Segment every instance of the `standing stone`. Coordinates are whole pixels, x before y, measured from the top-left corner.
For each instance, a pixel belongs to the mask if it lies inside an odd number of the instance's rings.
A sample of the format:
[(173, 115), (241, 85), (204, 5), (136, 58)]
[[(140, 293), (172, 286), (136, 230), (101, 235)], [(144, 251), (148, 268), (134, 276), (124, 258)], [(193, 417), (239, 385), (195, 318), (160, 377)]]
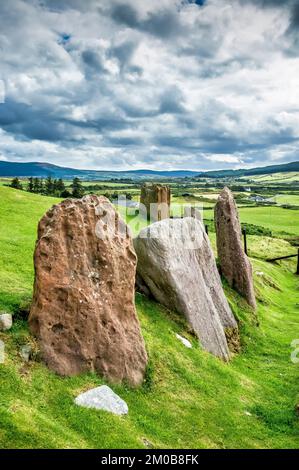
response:
[(184, 315), (200, 340), (204, 349), (225, 360), (229, 360), (229, 351), (225, 333), (227, 329), (237, 337), (238, 329), (236, 321), (231, 311), (223, 291), (215, 260), (208, 237), (200, 220), (191, 217), (182, 219), (170, 219), (155, 223), (142, 230), (134, 241), (134, 245), (138, 258), (137, 272), (139, 276), (157, 301), (168, 308)]
[(106, 198), (94, 196), (87, 196), (82, 199), (68, 199), (50, 209), (40, 221), (34, 258), (35, 270), (35, 279), (33, 300), (29, 320), (31, 330), (39, 340), (42, 356), (51, 369), (61, 375), (73, 375), (88, 371), (97, 371), (113, 382), (125, 381), (133, 385), (139, 385), (143, 380), (147, 361), (147, 357), (134, 304), (134, 289), (136, 266), (136, 256), (127, 227)]
[(215, 224), (217, 239), (217, 250), (222, 273), (231, 287), (236, 289), (247, 301), (250, 306), (256, 309), (256, 302), (253, 283), (252, 265), (244, 251), (242, 243), (242, 236), (237, 207), (233, 195), (229, 189), (225, 187), (220, 194), (215, 207)]
[(157, 184), (145, 183), (141, 188), (140, 204), (143, 204), (140, 208), (141, 212), (146, 209), (146, 216), (153, 221), (163, 220), (169, 218), (170, 214), (170, 208), (171, 196), (170, 187), (168, 186)]

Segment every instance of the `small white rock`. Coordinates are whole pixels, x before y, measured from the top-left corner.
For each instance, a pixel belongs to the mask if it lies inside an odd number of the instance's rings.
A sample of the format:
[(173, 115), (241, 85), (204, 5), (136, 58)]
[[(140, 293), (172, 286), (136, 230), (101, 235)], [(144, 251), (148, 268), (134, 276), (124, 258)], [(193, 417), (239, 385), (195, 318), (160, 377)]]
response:
[(178, 334), (176, 334), (177, 339), (178, 339), (188, 348), (192, 348), (192, 345), (190, 341), (183, 337)]
[(1, 314), (0, 315), (0, 331), (5, 331), (9, 330), (12, 326), (13, 322), (12, 320), (12, 316), (11, 314), (3, 313)]
[(110, 412), (117, 415), (124, 415), (128, 413), (128, 407), (125, 401), (120, 398), (117, 394), (115, 394), (111, 388), (105, 385), (97, 387), (81, 394), (75, 398), (75, 403), (80, 406), (91, 408), (98, 409)]

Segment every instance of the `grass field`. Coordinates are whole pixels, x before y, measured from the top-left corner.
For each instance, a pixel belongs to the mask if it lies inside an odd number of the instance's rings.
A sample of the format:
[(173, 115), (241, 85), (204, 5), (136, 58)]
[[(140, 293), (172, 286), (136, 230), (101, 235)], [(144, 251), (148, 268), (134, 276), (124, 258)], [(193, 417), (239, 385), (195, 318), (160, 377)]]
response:
[(280, 195), (274, 196), (272, 199), (279, 204), (286, 204), (299, 206), (299, 194), (282, 194)]
[[(299, 423), (294, 410), (298, 395), (298, 366), (290, 361), (290, 343), (298, 334), (298, 310), (295, 305), (298, 300), (298, 278), (292, 274), (293, 265), (274, 266), (257, 259), (253, 261), (255, 272), (263, 275), (255, 274), (257, 295), (259, 303), (258, 314), (260, 326), (256, 327), (252, 315), (238, 295), (226, 287), (226, 292), (234, 312), (239, 319), (242, 335), (242, 352), (227, 365), (202, 351), (194, 337), (190, 336), (185, 322), (178, 316), (139, 295), (136, 296), (137, 309), (150, 358), (150, 363), (145, 384), (138, 391), (122, 386), (112, 387), (129, 405), (128, 417), (118, 417), (103, 412), (79, 408), (72, 403), (78, 393), (104, 382), (97, 375), (87, 374), (73, 378), (61, 378), (52, 373), (40, 362), (23, 363), (18, 354), (21, 345), (33, 340), (29, 335), (26, 322), (18, 319), (10, 332), (0, 334), (0, 338), (6, 344), (6, 362), (0, 365), (0, 447), (31, 448), (102, 448), (143, 447), (147, 446), (173, 448), (299, 448)], [(31, 297), (33, 277), (32, 257), (37, 223), (42, 214), (56, 200), (0, 187), (0, 309), (15, 312), (21, 302)], [(256, 249), (262, 237), (251, 238), (251, 248), (262, 254), (267, 252), (268, 242), (279, 250), (287, 249), (287, 241), (266, 240), (262, 250)], [(176, 340), (175, 333), (183, 334), (193, 343), (193, 349), (189, 350)]]
[(261, 175), (251, 176), (245, 176), (240, 178), (243, 179), (249, 179), (257, 183), (267, 182), (268, 183), (288, 183), (299, 182), (299, 173), (297, 172), (286, 172), (284, 173), (278, 173)]
[(19, 304), (20, 300), (31, 295), (32, 278), (33, 274), (32, 257), (36, 236), (37, 226), (37, 222), (48, 208), (59, 200), (8, 188), (0, 187), (0, 250), (1, 254), (0, 259), (0, 309), (10, 308), (14, 308)]
[[(255, 207), (239, 207), (240, 220), (243, 223), (258, 225), (272, 230), (274, 235), (279, 235), (286, 234), (298, 236), (299, 234), (299, 212), (295, 210), (280, 208), (282, 207), (268, 206), (259, 206)], [(206, 210), (204, 214), (205, 219), (214, 219), (214, 210)]]

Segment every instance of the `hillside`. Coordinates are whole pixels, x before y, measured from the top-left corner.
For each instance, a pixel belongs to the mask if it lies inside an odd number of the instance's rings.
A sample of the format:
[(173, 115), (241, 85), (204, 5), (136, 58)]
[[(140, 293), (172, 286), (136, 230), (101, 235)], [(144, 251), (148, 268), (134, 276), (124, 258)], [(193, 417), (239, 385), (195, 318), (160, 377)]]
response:
[(12, 177), (16, 176), (21, 177), (28, 177), (32, 176), (37, 177), (46, 177), (51, 176), (54, 178), (70, 179), (74, 177), (79, 177), (85, 180), (93, 180), (124, 179), (150, 179), (158, 177), (165, 178), (178, 178), (191, 177), (197, 175), (198, 172), (185, 170), (163, 171), (144, 170), (118, 171), (81, 170), (57, 166), (52, 164), (35, 162), (23, 163), (0, 161), (0, 177)]
[(122, 179), (131, 179), (138, 180), (163, 178), (161, 179), (178, 178), (232, 178), (248, 176), (261, 175), (290, 172), (299, 172), (299, 162), (293, 162), (281, 165), (275, 165), (258, 168), (247, 169), (207, 171), (203, 172), (184, 170), (162, 171), (157, 171), (145, 169), (122, 171), (108, 171), (86, 170), (81, 170), (57, 166), (49, 163), (32, 162), (22, 163), (0, 161), (0, 177), (12, 177), (16, 176), (21, 177), (44, 177), (51, 176), (55, 178), (70, 179), (74, 177), (79, 177), (85, 180), (95, 180)]
[[(298, 367), (290, 361), (290, 343), (294, 338), (298, 315), (294, 293), (298, 290), (298, 278), (294, 276), (295, 260), (274, 266), (258, 258), (253, 259), (257, 295), (259, 303), (258, 316), (260, 324), (258, 328), (242, 300), (226, 286), (226, 293), (233, 309), (240, 322), (242, 335), (242, 352), (227, 365), (203, 351), (189, 331), (183, 319), (140, 295), (136, 295), (137, 309), (150, 359), (146, 382), (140, 390), (133, 390), (123, 386), (112, 387), (129, 405), (129, 416), (120, 418), (103, 412), (76, 407), (72, 401), (78, 393), (103, 382), (97, 375), (87, 374), (72, 378), (61, 378), (52, 373), (38, 360), (24, 364), (18, 353), (21, 346), (34, 340), (29, 335), (26, 321), (18, 315), (19, 305), (31, 298), (33, 275), (32, 257), (38, 219), (56, 200), (0, 186), (0, 310), (12, 311), (15, 315), (15, 323), (11, 331), (0, 336), (6, 347), (6, 362), (0, 365), (0, 447), (83, 448), (161, 447), (172, 448), (299, 448), (299, 423), (294, 410), (298, 397)], [(268, 256), (269, 248), (288, 254), (290, 248), (288, 242), (260, 237), (249, 237), (250, 253), (261, 258)], [(193, 343), (193, 349), (187, 349), (176, 339), (175, 333), (183, 334)]]
[[(284, 183), (288, 184), (290, 183), (299, 182), (299, 172), (293, 171), (289, 171), (291, 172), (279, 172), (271, 174), (254, 175), (250, 177), (250, 181), (257, 183), (263, 183), (265, 182), (271, 184), (280, 183)], [(244, 176), (243, 179), (248, 179), (248, 176)]]
[(224, 170), (209, 171), (200, 173), (197, 177), (222, 178), (236, 178), (253, 176), (258, 175), (268, 175), (277, 173), (298, 172), (299, 170), (299, 161), (295, 162), (292, 162), (284, 164), (267, 166), (248, 169)]

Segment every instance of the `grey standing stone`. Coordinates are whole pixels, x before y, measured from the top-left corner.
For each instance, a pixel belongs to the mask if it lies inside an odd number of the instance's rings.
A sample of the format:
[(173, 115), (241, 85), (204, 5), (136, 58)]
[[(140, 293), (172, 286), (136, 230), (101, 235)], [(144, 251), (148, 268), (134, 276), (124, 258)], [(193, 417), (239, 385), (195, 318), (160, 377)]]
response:
[(12, 316), (11, 314), (5, 313), (0, 313), (0, 331), (6, 331), (10, 329), (11, 329), (13, 323)]
[(225, 332), (227, 328), (238, 337), (238, 327), (224, 294), (211, 245), (200, 220), (191, 217), (182, 219), (167, 219), (153, 224), (142, 230), (134, 241), (135, 249), (138, 257), (137, 272), (156, 300), (168, 308), (184, 315), (198, 337), (204, 349), (225, 360), (229, 360), (229, 352)]
[(241, 294), (252, 308), (256, 310), (256, 302), (254, 290), (252, 267), (248, 257), (245, 253), (243, 248), (241, 227), (236, 204), (233, 195), (226, 186), (221, 192), (215, 206), (215, 224), (217, 239), (217, 246), (218, 256), (223, 276), (227, 279), (229, 285)]
[(84, 407), (97, 409), (106, 411), (118, 415), (124, 415), (128, 413), (128, 407), (125, 401), (121, 399), (118, 395), (113, 392), (109, 386), (103, 385), (104, 386), (97, 387), (79, 395), (75, 400), (76, 404)]

